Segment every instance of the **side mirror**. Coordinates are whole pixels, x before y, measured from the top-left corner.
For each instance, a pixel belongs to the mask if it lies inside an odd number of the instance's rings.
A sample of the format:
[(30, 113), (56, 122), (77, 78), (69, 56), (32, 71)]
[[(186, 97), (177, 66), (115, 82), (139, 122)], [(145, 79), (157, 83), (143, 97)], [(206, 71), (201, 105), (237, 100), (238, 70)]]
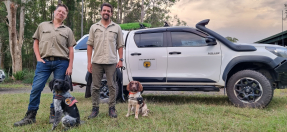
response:
[(217, 43), (215, 38), (211, 36), (207, 36), (205, 39), (207, 45), (210, 46), (216, 45)]

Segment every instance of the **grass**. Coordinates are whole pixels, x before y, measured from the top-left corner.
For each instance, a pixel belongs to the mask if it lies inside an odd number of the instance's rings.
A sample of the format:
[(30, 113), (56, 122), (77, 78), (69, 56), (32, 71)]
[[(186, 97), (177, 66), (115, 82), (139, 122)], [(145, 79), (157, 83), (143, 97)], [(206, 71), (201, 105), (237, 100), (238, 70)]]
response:
[[(275, 94), (273, 99), (267, 108), (261, 109), (239, 108), (232, 106), (226, 96), (194, 95), (145, 95), (144, 98), (151, 112), (148, 117), (141, 117), (141, 115), (137, 121), (134, 117), (135, 116), (125, 117), (127, 110), (127, 103), (117, 103), (116, 107), (118, 114), (118, 118), (112, 120), (108, 115), (108, 104), (100, 104), (100, 112), (97, 118), (91, 120), (87, 120), (87, 117), (90, 113), (91, 107), (91, 99), (84, 98), (84, 93), (71, 93), (79, 102), (77, 105), (80, 112), (81, 118), (85, 123), (76, 128), (71, 129), (70, 132), (87, 131), (87, 132), (94, 131), (177, 131), (287, 131), (287, 119), (286, 98), (287, 90), (275, 90)], [(26, 111), (29, 100), (29, 94), (0, 94), (1, 101), (0, 104), (0, 124), (2, 124), (0, 131), (37, 131), (41, 132), (50, 130), (53, 125), (48, 123), (49, 110), (52, 94), (42, 94), (40, 108), (37, 115), (37, 123), (21, 127), (13, 127), (13, 123), (22, 119)], [(61, 131), (62, 127), (59, 125), (55, 131)]]
[(17, 83), (0, 83), (0, 88), (31, 88), (31, 85), (27, 84)]
[[(33, 82), (34, 77), (35, 73), (34, 72), (36, 71), (32, 70), (28, 70), (26, 69), (20, 72), (25, 74), (24, 75), (22, 80), (14, 80), (7, 76), (4, 81), (0, 83), (0, 88), (30, 88)], [(53, 78), (53, 73), (52, 73), (47, 81), (47, 83), (46, 84), (50, 82)]]

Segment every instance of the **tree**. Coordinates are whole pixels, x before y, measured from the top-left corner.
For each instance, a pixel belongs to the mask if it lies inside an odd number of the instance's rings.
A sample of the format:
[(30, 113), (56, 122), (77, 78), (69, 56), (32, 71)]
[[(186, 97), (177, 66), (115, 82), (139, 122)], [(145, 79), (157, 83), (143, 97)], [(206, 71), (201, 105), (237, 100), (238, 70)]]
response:
[(17, 12), (18, 4), (10, 0), (7, 0), (3, 2), (5, 3), (8, 15), (7, 16), (7, 23), (9, 35), (9, 42), (10, 52), (12, 59), (12, 72), (15, 73), (19, 71), (22, 71), (22, 51), (21, 53), (23, 43), (24, 31), (24, 22), (25, 16), (24, 11), (25, 13), (25, 8), (26, 0), (21, 0), (20, 16), (19, 31), (18, 33), (17, 30), (17, 25), (16, 21), (17, 15), (16, 17)]
[(227, 36), (226, 39), (227, 39), (232, 42), (235, 43), (239, 40), (236, 38)]
[(7, 14), (5, 4), (1, 2), (0, 5), (0, 30), (1, 28), (0, 33), (0, 69), (6, 68), (4, 66), (4, 62), (6, 50), (7, 44), (8, 46), (7, 40), (9, 39), (8, 36), (7, 30), (6, 19)]

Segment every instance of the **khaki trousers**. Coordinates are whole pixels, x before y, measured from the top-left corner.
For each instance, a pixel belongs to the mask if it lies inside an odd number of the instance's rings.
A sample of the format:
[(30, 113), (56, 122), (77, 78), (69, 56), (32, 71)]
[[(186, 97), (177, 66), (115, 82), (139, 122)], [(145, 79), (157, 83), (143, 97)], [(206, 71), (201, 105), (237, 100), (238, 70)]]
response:
[(109, 107), (115, 106), (116, 102), (116, 85), (115, 80), (116, 64), (99, 64), (93, 63), (92, 66), (92, 81), (93, 83), (91, 91), (92, 99), (92, 103), (93, 107), (99, 107), (100, 101), (100, 94), (101, 82), (104, 73), (106, 74), (107, 84), (109, 91)]

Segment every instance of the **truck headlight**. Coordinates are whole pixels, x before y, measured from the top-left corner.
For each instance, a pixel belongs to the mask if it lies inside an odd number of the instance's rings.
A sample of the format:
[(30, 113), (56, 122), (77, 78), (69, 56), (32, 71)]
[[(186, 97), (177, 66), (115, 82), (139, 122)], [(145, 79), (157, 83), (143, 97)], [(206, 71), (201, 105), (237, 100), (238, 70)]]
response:
[(283, 47), (282, 48), (280, 47), (272, 47), (266, 46), (265, 49), (271, 52), (276, 55), (276, 56), (281, 57), (287, 58), (287, 49)]

